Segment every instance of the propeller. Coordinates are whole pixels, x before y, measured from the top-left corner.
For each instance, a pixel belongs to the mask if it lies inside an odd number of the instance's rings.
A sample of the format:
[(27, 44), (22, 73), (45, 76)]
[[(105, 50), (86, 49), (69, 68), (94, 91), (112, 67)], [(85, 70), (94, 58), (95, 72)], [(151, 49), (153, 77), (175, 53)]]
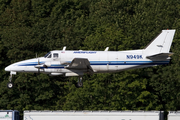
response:
[(40, 73), (40, 68), (41, 70), (43, 66), (45, 68), (49, 67), (45, 64), (41, 64), (41, 63), (38, 57), (37, 56), (37, 52), (36, 54), (36, 59), (38, 59), (38, 64), (34, 66), (34, 67), (38, 69), (38, 73)]
[[(38, 73), (40, 73), (40, 67), (38, 67)], [(39, 58), (38, 60), (38, 65), (40, 65)]]
[(34, 66), (34, 67), (38, 69), (38, 73), (40, 73), (40, 70), (42, 66), (40, 63), (39, 58), (37, 56), (37, 52), (36, 55), (36, 59), (38, 59), (38, 64)]

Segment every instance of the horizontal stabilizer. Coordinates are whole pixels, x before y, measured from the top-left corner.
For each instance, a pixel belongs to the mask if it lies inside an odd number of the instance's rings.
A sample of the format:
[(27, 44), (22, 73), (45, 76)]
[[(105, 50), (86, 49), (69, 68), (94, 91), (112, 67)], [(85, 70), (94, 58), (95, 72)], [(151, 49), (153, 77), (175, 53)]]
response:
[(145, 58), (152, 59), (171, 59), (169, 58), (172, 54), (173, 56), (173, 53), (158, 53), (160, 54), (150, 55), (152, 56), (148, 56)]

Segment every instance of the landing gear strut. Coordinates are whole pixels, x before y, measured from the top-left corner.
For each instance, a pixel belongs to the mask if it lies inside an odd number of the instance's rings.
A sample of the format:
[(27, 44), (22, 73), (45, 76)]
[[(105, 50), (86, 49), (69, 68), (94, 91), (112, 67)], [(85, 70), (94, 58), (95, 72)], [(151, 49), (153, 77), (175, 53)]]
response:
[(9, 89), (13, 88), (12, 78), (14, 74), (15, 76), (16, 74), (17, 73), (12, 71), (10, 72), (9, 83), (8, 82), (7, 86)]
[(77, 88), (83, 87), (83, 82), (82, 77), (79, 77), (79, 79), (76, 85)]
[(8, 82), (7, 86), (10, 90), (13, 86), (12, 79), (12, 74), (10, 74), (9, 80), (9, 84)]

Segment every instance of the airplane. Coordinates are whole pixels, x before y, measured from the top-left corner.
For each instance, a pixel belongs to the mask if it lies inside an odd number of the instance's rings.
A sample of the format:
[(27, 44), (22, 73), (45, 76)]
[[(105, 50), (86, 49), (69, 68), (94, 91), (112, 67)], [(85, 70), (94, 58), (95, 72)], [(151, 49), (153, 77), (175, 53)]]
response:
[(108, 51), (109, 47), (108, 47), (103, 51), (96, 51), (70, 50), (66, 50), (66, 47), (63, 48), (63, 50), (54, 50), (47, 53), (44, 57), (40, 57), (17, 62), (6, 67), (5, 70), (10, 72), (9, 82), (7, 85), (8, 89), (13, 87), (12, 78), (13, 75), (16, 75), (17, 72), (23, 72), (40, 73), (49, 74), (50, 76), (54, 76), (61, 75), (69, 77), (70, 76), (77, 76), (79, 77), (78, 81), (76, 85), (78, 88), (83, 86), (83, 82), (82, 79), (83, 75), (87, 73), (87, 74), (104, 73), (110, 73), (122, 71), (132, 69), (142, 68), (165, 64), (168, 64), (170, 61), (170, 57), (173, 53), (169, 52), (175, 32), (175, 30), (162, 30), (162, 32), (143, 49), (136, 50), (116, 51)]

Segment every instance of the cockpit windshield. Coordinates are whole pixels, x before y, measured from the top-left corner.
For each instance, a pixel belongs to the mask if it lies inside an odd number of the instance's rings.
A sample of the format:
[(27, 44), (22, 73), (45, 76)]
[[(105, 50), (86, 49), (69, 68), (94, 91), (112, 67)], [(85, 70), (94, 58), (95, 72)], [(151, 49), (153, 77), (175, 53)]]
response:
[(52, 57), (51, 56), (51, 52), (49, 52), (43, 57), (48, 58)]

